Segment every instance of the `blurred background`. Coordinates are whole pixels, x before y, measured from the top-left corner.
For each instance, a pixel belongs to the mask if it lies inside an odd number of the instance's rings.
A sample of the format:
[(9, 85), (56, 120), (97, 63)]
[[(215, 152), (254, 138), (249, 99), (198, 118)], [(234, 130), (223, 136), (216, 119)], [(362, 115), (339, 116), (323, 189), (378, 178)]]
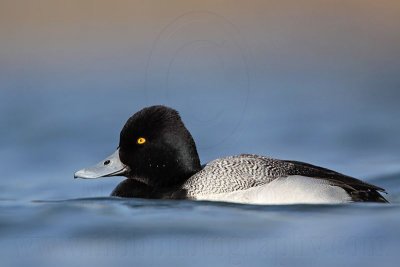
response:
[(112, 152), (118, 144), (120, 130), (129, 116), (146, 106), (160, 104), (171, 106), (179, 111), (197, 143), (202, 163), (228, 154), (254, 153), (287, 159), (301, 160), (330, 167), (357, 177), (371, 177), (400, 171), (400, 107), (400, 3), (396, 1), (246, 1), (87, 1), (1, 1), (0, 5), (0, 103), (2, 186), (9, 188), (2, 197), (78, 197), (108, 194), (119, 178), (100, 181), (73, 181), (73, 171), (99, 161)]
[[(0, 124), (1, 198), (11, 210), (10, 225), (30, 214), (28, 207), (19, 213), (10, 208), (18, 201), (43, 201), (107, 196), (123, 178), (95, 180), (73, 180), (73, 172), (95, 163), (112, 153), (118, 145), (120, 129), (131, 115), (146, 106), (158, 104), (168, 105), (178, 110), (196, 142), (202, 163), (223, 156), (244, 153), (253, 153), (285, 159), (300, 160), (327, 167), (374, 183), (387, 189), (391, 201), (397, 203), (400, 189), (396, 178), (400, 172), (400, 107), (400, 2), (392, 0), (341, 0), (194, 1), (156, 1), (50, 0), (22, 1), (0, 0)], [(391, 234), (398, 237), (398, 231), (390, 227)], [(382, 217), (384, 221), (394, 214), (390, 213)], [(53, 231), (62, 233), (65, 225)], [(383, 255), (394, 260), (395, 254)]]

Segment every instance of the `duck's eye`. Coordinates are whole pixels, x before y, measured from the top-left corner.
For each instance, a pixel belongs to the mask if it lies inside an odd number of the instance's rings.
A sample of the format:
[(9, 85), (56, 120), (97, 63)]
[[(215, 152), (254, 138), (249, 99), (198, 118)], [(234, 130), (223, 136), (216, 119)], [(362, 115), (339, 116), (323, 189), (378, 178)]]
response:
[(137, 139), (137, 144), (143, 145), (142, 144), (146, 143), (146, 139), (142, 137), (141, 137)]

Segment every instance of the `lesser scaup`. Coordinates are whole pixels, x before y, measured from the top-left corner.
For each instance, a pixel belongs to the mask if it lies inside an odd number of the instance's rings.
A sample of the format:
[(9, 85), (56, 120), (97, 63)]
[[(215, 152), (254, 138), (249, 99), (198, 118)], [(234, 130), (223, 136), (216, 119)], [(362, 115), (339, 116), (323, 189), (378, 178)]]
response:
[(385, 192), (384, 189), (328, 169), (297, 161), (280, 160), (262, 156), (245, 154), (218, 159), (210, 162), (204, 166), (201, 165), (195, 143), (190, 133), (185, 126), (176, 110), (163, 106), (151, 106), (141, 110), (128, 119), (121, 132), (119, 146), (116, 152), (93, 167), (83, 169), (75, 173), (75, 178), (84, 178), (88, 179), (113, 176), (124, 176), (128, 178), (120, 183), (110, 195), (122, 197), (158, 198), (222, 201), (256, 204), (329, 203), (341, 203), (358, 201), (371, 202), (388, 202), (379, 192)]

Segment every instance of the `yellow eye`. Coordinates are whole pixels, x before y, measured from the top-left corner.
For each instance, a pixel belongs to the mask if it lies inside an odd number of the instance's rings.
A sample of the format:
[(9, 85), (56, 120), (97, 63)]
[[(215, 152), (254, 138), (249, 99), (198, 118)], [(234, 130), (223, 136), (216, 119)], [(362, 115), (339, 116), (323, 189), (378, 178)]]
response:
[(137, 139), (137, 144), (141, 144), (139, 145), (146, 143), (146, 139), (142, 137), (141, 137)]

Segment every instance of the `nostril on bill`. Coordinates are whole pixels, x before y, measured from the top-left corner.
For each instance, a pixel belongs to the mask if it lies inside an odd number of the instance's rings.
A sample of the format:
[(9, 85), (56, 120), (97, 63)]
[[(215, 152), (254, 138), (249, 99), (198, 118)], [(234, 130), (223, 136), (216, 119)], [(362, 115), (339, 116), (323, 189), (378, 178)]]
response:
[(104, 160), (104, 165), (108, 165), (112, 162), (110, 160), (106, 160), (105, 162)]

